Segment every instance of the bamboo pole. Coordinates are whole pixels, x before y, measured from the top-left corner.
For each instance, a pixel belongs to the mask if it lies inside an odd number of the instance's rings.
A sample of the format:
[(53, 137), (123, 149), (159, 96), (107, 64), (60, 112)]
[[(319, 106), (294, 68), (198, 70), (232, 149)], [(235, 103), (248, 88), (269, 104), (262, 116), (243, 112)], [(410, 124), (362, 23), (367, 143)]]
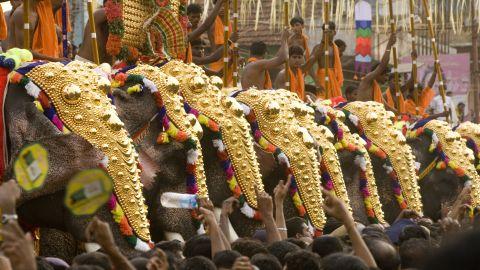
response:
[[(394, 75), (394, 85), (395, 87), (394, 92), (395, 98), (396, 96), (395, 103), (395, 107), (398, 111), (400, 108), (399, 104), (400, 96), (400, 88), (399, 81), (398, 66), (397, 49), (395, 43), (392, 47), (392, 53), (394, 65), (393, 71)], [(389, 3), (389, 5), (390, 26), (392, 33), (396, 33), (396, 24), (395, 17), (393, 11), (393, 5), (392, 0), (389, 0), (388, 5)]]
[(225, 1), (224, 6), (224, 16), (223, 20), (224, 30), (223, 59), (224, 63), (223, 68), (223, 86), (228, 88), (229, 60), (229, 39), (230, 37), (229, 28), (230, 22), (229, 24), (230, 17), (229, 19), (230, 5), (229, 7), (230, 2), (229, 1)]
[[(288, 55), (285, 64), (285, 85), (286, 90), (290, 90), (291, 89), (290, 84), (290, 72), (289, 61), (289, 57)], [(289, 27), (289, 4), (288, 0), (285, 0), (283, 5), (284, 11), (283, 10), (284, 15), (283, 20), (284, 18), (284, 25), (285, 29), (288, 29)]]
[[(417, 55), (415, 54), (413, 55), (412, 56), (412, 79), (414, 87), (414, 100), (416, 107), (416, 113), (418, 116), (419, 112), (419, 94), (417, 72), (418, 74)], [(412, 41), (411, 39), (412, 46), (412, 50), (416, 50), (416, 41), (415, 20), (415, 9), (414, 11), (415, 5), (415, 0), (409, 0), (410, 10), (410, 30)]]
[[(429, 32), (432, 44), (433, 56), (434, 56), (435, 68), (436, 69), (439, 83), (439, 91), (441, 95), (444, 109), (444, 112), (448, 112), (446, 104), (446, 98), (443, 77), (443, 75), (442, 75), (440, 63), (438, 55), (438, 50), (435, 38), (435, 34), (432, 23), (432, 16), (431, 18), (428, 2), (427, 0), (423, 0), (423, 5), (424, 9), (427, 19), (429, 30)], [(450, 117), (447, 113), (446, 117), (446, 121), (449, 122)]]
[(100, 64), (100, 60), (99, 56), (97, 39), (96, 35), (95, 18), (94, 20), (93, 9), (93, 5), (92, 0), (87, 0), (87, 6), (89, 19), (89, 23), (91, 35), (91, 40), (93, 56), (94, 62), (98, 65)]
[(324, 56), (325, 84), (324, 90), (325, 92), (325, 99), (331, 98), (329, 95), (329, 84), (330, 86), (329, 77), (329, 64), (330, 66), (329, 59), (329, 31), (330, 33), (329, 24), (330, 17), (329, 6), (329, 0), (324, 0), (323, 4), (324, 20), (323, 38), (324, 42)]
[(61, 9), (62, 17), (62, 45), (63, 57), (66, 58), (68, 57), (68, 48), (67, 29), (67, 23), (69, 18), (67, 18), (68, 14), (67, 13), (67, 0), (63, 0), (62, 3)]
[(24, 49), (30, 49), (30, 43), (31, 45), (30, 38), (30, 17), (29, 19), (30, 11), (30, 6), (31, 0), (24, 0), (23, 3), (23, 18), (24, 28), (23, 26), (24, 32), (24, 37), (23, 39), (24, 43), (23, 45)]
[[(238, 76), (238, 44), (236, 41), (233, 45), (233, 68), (232, 66), (233, 72), (233, 86), (236, 87), (238, 83), (239, 79)], [(233, 0), (233, 25), (232, 32), (234, 33), (238, 33), (238, 15), (239, 17), (238, 10), (238, 0)]]
[(474, 113), (472, 122), (479, 123), (479, 107), (478, 84), (478, 77), (479, 73), (478, 56), (478, 20), (475, 19), (475, 15), (473, 11), (475, 10), (474, 2), (472, 0), (471, 4), (471, 8), (472, 12), (471, 16), (472, 34), (472, 74), (473, 72), (472, 81), (472, 90), (471, 96), (473, 96), (473, 101)]

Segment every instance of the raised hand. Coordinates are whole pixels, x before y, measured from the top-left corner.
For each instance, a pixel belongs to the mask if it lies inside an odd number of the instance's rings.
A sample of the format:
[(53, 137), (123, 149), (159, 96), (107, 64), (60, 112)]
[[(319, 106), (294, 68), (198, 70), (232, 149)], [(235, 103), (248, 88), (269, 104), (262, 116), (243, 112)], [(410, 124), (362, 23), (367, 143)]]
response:
[(224, 215), (228, 216), (233, 213), (234, 209), (239, 207), (239, 202), (236, 198), (232, 196), (222, 202), (222, 207), (221, 214)]
[(15, 211), (16, 200), (20, 197), (21, 192), (19, 187), (15, 180), (8, 180), (10, 181), (6, 182), (0, 186), (0, 209), (2, 209), (3, 214), (13, 214)]
[(256, 187), (255, 190), (257, 197), (257, 201), (258, 209), (262, 216), (262, 217), (273, 216), (273, 204), (272, 199), (270, 195), (264, 191), (259, 191)]
[(324, 202), (323, 207), (326, 213), (331, 216), (344, 223), (351, 222), (349, 221), (353, 222), (353, 219), (347, 208), (343, 202), (328, 191), (322, 188), (322, 193), (324, 197)]
[(95, 242), (99, 244), (103, 249), (110, 250), (115, 247), (114, 238), (108, 223), (104, 222), (100, 220), (95, 216), (87, 227), (85, 232), (87, 240), (91, 242)]
[(34, 252), (33, 239), (29, 233), (25, 234), (24, 233), (16, 221), (9, 221), (4, 228), (0, 230), (0, 233), (3, 237), (3, 242), (1, 246), (1, 250), (9, 259), (11, 264), (15, 270), (23, 270), (36, 269), (35, 253)]
[(200, 214), (199, 217), (207, 228), (209, 228), (212, 226), (217, 224), (216, 221), (215, 215), (214, 215), (213, 211), (203, 207), (200, 207), (199, 210)]
[(291, 178), (289, 178), (285, 184), (285, 181), (284, 180), (280, 180), (273, 192), (274, 192), (274, 195), (275, 203), (279, 203), (284, 201), (285, 198), (288, 193), (291, 183)]
[(391, 34), (388, 41), (387, 46), (389, 48), (393, 46), (396, 42), (397, 40), (396, 33), (391, 33)]
[(254, 269), (248, 257), (245, 257), (243, 256), (236, 259), (232, 267), (232, 270), (252, 270)]

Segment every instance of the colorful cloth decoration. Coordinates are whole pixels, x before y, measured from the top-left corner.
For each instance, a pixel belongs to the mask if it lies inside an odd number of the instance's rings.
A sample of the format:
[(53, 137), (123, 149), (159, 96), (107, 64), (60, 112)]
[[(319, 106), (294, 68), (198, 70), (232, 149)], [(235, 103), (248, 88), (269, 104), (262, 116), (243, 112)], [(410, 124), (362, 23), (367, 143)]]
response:
[(358, 80), (368, 73), (370, 72), (371, 65), (372, 59), (372, 39), (371, 41), (372, 33), (372, 8), (370, 4), (363, 0), (359, 0), (355, 5), (355, 12), (356, 38), (355, 57), (355, 61), (354, 66), (355, 72), (354, 79)]

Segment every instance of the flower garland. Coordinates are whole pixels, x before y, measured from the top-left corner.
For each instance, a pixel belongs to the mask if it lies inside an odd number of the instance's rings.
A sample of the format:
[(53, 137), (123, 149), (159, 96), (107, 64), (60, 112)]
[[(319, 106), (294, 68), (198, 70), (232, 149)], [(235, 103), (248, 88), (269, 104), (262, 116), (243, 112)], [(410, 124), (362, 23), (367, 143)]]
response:
[(185, 102), (184, 105), (186, 112), (195, 115), (201, 125), (207, 128), (212, 131), (213, 135), (213, 140), (212, 138), (213, 145), (217, 151), (217, 156), (220, 160), (221, 165), (225, 173), (227, 178), (226, 180), (229, 188), (234, 196), (239, 202), (241, 206), (240, 211), (248, 217), (256, 220), (260, 220), (260, 213), (249, 206), (247, 202), (244, 194), (243, 194), (235, 176), (235, 170), (229, 157), (225, 145), (224, 145), (220, 128), (217, 123), (205, 115), (200, 113), (199, 111), (191, 107)]
[(139, 57), (139, 53), (138, 49), (130, 46), (124, 45), (122, 39), (123, 39), (125, 30), (123, 14), (122, 0), (107, 0), (104, 5), (105, 11), (109, 32), (106, 46), (106, 50), (108, 54), (116, 58), (121, 60), (125, 60), (128, 62), (135, 62)]
[(366, 135), (362, 126), (357, 116), (344, 109), (342, 110), (346, 117), (348, 119), (354, 124), (357, 129), (360, 136), (366, 143), (365, 147), (368, 151), (370, 153), (381, 159), (384, 162), (383, 167), (386, 171), (390, 178), (393, 192), (399, 206), (402, 210), (407, 208), (407, 204), (405, 199), (403, 196), (401, 187), (398, 178), (398, 176), (391, 163), (390, 159), (385, 152), (373, 143)]
[[(127, 93), (131, 94), (141, 92), (146, 88), (149, 89), (155, 101), (158, 111), (158, 116), (162, 129), (156, 140), (157, 144), (167, 144), (172, 139), (177, 142), (184, 144), (187, 152), (186, 181), (186, 189), (188, 194), (197, 194), (198, 188), (195, 174), (197, 166), (198, 154), (199, 149), (198, 148), (197, 143), (187, 132), (179, 130), (170, 120), (169, 118), (160, 93), (154, 83), (141, 75), (127, 74), (120, 72), (114, 75), (114, 82), (111, 84), (120, 87), (126, 84), (131, 84), (133, 85), (127, 88)], [(196, 211), (191, 211), (197, 231), (200, 234), (204, 232), (204, 228), (200, 222)]]
[(359, 189), (362, 195), (367, 217), (370, 223), (379, 223), (378, 219), (373, 208), (372, 199), (372, 195), (368, 187), (367, 171), (366, 164), (365, 153), (359, 147), (352, 143), (347, 142), (347, 141), (344, 137), (344, 133), (343, 129), (339, 126), (337, 122), (336, 117), (333, 113), (329, 113), (325, 107), (318, 106), (314, 106), (315, 110), (320, 113), (321, 117), (319, 122), (323, 125), (328, 126), (332, 129), (336, 142), (335, 147), (337, 151), (345, 150), (354, 154), (355, 158), (354, 163), (358, 166), (359, 170)]
[[(10, 81), (11, 83), (16, 84), (26, 89), (28, 94), (35, 99), (34, 103), (39, 111), (43, 112), (46, 117), (56, 126), (58, 130), (64, 133), (71, 133), (69, 131), (59, 117), (54, 106), (49, 99), (45, 92), (41, 89), (24, 74), (26, 74), (35, 67), (45, 63), (43, 62), (37, 62), (17, 70), (11, 74)], [(126, 216), (125, 215), (121, 206), (117, 202), (116, 196), (113, 193), (108, 205), (108, 207), (112, 214), (114, 220), (119, 226), (121, 234), (132, 247), (140, 251), (147, 251), (154, 247), (152, 242), (147, 243), (135, 236)], [(100, 168), (106, 169), (106, 164), (100, 164)]]
[(435, 167), (439, 170), (443, 170), (449, 167), (454, 171), (456, 176), (460, 178), (463, 181), (468, 181), (469, 177), (465, 174), (465, 170), (457, 165), (453, 160), (452, 162), (443, 150), (443, 147), (437, 136), (434, 131), (424, 126), (428, 121), (426, 121), (419, 125), (415, 125), (412, 129), (407, 132), (407, 138), (411, 139), (412, 138), (417, 138), (422, 135), (425, 135), (431, 138), (431, 143), (429, 147), (429, 152), (433, 153), (440, 159), (437, 163)]
[[(294, 204), (297, 209), (299, 216), (305, 218), (310, 225), (308, 214), (301, 198), (292, 168), (291, 167), (287, 156), (280, 149), (269, 142), (263, 135), (259, 127), (254, 111), (249, 108), (246, 104), (240, 103), (242, 106), (247, 120), (250, 124), (253, 135), (255, 140), (261, 147), (265, 151), (273, 154), (278, 163), (284, 167), (287, 178), (291, 180), (290, 191), (290, 195)], [(316, 228), (315, 229), (314, 235), (319, 237), (322, 233), (322, 231)], [(329, 187), (333, 188), (333, 184), (329, 186), (331, 186)], [(322, 186), (324, 183), (322, 181)], [(323, 187), (328, 188), (328, 186)]]
[(475, 142), (474, 140), (470, 138), (466, 138), (467, 142), (467, 147), (471, 149), (474, 153), (475, 159), (476, 169), (479, 173), (480, 171), (480, 154), (479, 147)]

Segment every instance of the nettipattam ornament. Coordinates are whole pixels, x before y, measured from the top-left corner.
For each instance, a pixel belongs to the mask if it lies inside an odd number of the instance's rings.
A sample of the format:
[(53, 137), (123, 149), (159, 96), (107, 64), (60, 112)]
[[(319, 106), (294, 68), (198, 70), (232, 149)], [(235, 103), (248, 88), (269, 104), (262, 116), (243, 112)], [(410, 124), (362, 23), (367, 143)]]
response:
[(480, 174), (480, 125), (468, 121), (463, 123), (462, 123), (454, 130), (459, 133), (460, 133), (461, 136), (467, 140), (467, 146), (473, 151), (475, 158), (475, 165), (477, 170)]

